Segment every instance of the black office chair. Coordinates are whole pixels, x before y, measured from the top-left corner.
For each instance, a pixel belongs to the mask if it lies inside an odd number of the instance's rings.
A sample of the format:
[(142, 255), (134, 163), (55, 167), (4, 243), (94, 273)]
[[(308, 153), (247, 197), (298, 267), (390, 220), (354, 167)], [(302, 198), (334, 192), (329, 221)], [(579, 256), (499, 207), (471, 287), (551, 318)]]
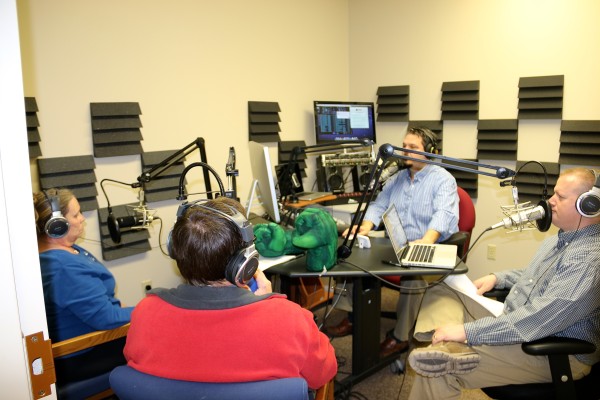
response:
[[(558, 337), (548, 337), (530, 342), (523, 343), (522, 348), (524, 352), (531, 355), (548, 356), (552, 377), (552, 383), (511, 384), (503, 386), (482, 388), (485, 394), (496, 400), (513, 399), (541, 400), (552, 399), (600, 399), (600, 386), (596, 383), (600, 377), (598, 362), (594, 365), (590, 374), (581, 379), (574, 381), (571, 372), (568, 356), (572, 354), (585, 354), (594, 352), (596, 348), (594, 344), (577, 339)], [(494, 290), (484, 294), (488, 297), (493, 297), (503, 302), (509, 290)]]

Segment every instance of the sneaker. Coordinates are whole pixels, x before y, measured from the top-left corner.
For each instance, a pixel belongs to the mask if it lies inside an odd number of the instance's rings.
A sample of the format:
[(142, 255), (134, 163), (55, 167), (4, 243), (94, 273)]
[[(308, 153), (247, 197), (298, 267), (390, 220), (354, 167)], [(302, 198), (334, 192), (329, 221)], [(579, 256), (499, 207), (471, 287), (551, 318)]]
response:
[(477, 352), (465, 344), (454, 342), (441, 342), (425, 347), (416, 349), (411, 352), (408, 359), (411, 366), (418, 374), (428, 377), (436, 377), (448, 374), (465, 374), (470, 372), (478, 366), (480, 358)]

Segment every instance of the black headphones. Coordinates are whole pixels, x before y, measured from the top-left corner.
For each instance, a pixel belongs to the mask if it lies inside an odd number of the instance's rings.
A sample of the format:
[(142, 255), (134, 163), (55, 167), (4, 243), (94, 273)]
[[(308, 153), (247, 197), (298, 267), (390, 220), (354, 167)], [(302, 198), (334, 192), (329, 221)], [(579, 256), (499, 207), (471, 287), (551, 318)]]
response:
[(596, 217), (600, 215), (600, 174), (594, 170), (590, 168), (590, 173), (594, 174), (595, 180), (594, 186), (588, 191), (582, 194), (577, 198), (576, 202), (576, 206), (578, 213), (584, 217), (592, 218)]
[(50, 196), (46, 191), (42, 191), (51, 208), (52, 214), (50, 218), (46, 223), (44, 229), (45, 233), (51, 238), (57, 239), (64, 237), (68, 233), (69, 227), (69, 223), (65, 217), (61, 214), (59, 198), (57, 195)]
[(422, 138), (424, 150), (424, 152), (437, 154), (438, 150), (437, 146), (438, 140), (436, 134), (432, 131), (426, 128), (411, 128), (408, 133), (412, 133), (416, 134)]
[[(229, 215), (219, 210), (201, 204), (205, 199), (193, 202), (184, 202), (178, 207), (177, 214), (177, 220), (184, 217), (187, 211), (191, 207), (203, 208), (215, 213), (223, 217), (232, 223), (240, 233), (244, 243), (242, 248), (232, 255), (225, 268), (225, 278), (230, 282), (238, 286), (245, 286), (252, 278), (258, 269), (259, 263), (259, 253), (255, 250), (253, 226), (239, 211), (234, 208), (227, 205), (232, 211), (234, 215)], [(170, 257), (175, 259), (174, 249), (172, 243), (172, 229), (167, 237), (167, 249)]]

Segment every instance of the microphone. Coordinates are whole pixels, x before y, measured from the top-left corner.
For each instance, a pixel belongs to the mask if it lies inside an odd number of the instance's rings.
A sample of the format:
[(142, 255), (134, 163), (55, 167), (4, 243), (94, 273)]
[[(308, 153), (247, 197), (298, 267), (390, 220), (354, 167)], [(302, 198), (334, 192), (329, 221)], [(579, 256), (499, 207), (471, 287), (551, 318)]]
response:
[(297, 189), (301, 187), (301, 183), (298, 178), (298, 176), (294, 173), (292, 173), (291, 176), (291, 181), (294, 188)]
[(409, 165), (406, 165), (403, 160), (391, 161), (384, 169), (383, 169), (381, 173), (379, 182), (383, 184), (386, 181), (392, 176), (398, 172), (405, 169), (409, 168)]
[(496, 229), (502, 227), (509, 229), (517, 230), (521, 231), (527, 225), (535, 221), (539, 230), (544, 232), (543, 227), (547, 226), (552, 219), (551, 210), (540, 203), (538, 206), (534, 207), (533, 206), (513, 208), (507, 208), (513, 212), (503, 211), (508, 216), (501, 221), (491, 226), (490, 229)]
[(110, 208), (109, 211), (109, 215), (107, 219), (107, 224), (112, 241), (117, 244), (121, 242), (121, 234), (125, 228), (127, 231), (137, 229), (146, 229), (154, 219), (155, 210), (148, 209), (144, 200), (144, 195), (142, 190), (140, 190), (140, 204), (133, 208), (134, 214), (122, 217), (115, 217)]

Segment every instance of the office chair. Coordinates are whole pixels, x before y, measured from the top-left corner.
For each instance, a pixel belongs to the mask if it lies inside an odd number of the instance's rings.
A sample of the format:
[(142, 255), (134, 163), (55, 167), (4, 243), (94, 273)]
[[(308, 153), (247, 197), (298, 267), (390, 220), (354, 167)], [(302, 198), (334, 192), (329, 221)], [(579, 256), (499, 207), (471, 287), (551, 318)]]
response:
[[(70, 382), (56, 386), (57, 398), (61, 400), (102, 399), (109, 397), (113, 393), (110, 386), (109, 379), (110, 371), (103, 374), (90, 378), (78, 381)], [(52, 349), (53, 359), (70, 354), (114, 340), (125, 337), (128, 332), (130, 324), (128, 323), (120, 327), (110, 330), (99, 331), (93, 332), (52, 344)]]
[[(544, 400), (554, 398), (560, 400), (565, 399), (600, 399), (600, 387), (596, 382), (600, 379), (599, 362), (594, 365), (589, 375), (581, 379), (574, 381), (572, 377), (568, 356), (572, 354), (585, 354), (594, 352), (596, 348), (594, 344), (577, 339), (558, 337), (549, 337), (529, 342), (522, 343), (522, 349), (526, 354), (548, 356), (552, 379), (551, 383), (514, 384), (502, 386), (482, 388), (483, 392), (491, 398), (499, 400), (510, 399)], [(486, 297), (492, 297), (503, 302), (509, 290), (493, 290), (486, 293)]]
[[(264, 381), (229, 383), (218, 383), (196, 382), (169, 379), (150, 375), (136, 370), (128, 366), (119, 366), (113, 370), (110, 376), (110, 385), (120, 400), (166, 400), (170, 399), (193, 400), (207, 399), (216, 400), (233, 400), (237, 399), (252, 400), (276, 400), (280, 399), (297, 400), (310, 400), (307, 382), (302, 378), (286, 378)], [(333, 381), (318, 390), (314, 400), (333, 400)]]

